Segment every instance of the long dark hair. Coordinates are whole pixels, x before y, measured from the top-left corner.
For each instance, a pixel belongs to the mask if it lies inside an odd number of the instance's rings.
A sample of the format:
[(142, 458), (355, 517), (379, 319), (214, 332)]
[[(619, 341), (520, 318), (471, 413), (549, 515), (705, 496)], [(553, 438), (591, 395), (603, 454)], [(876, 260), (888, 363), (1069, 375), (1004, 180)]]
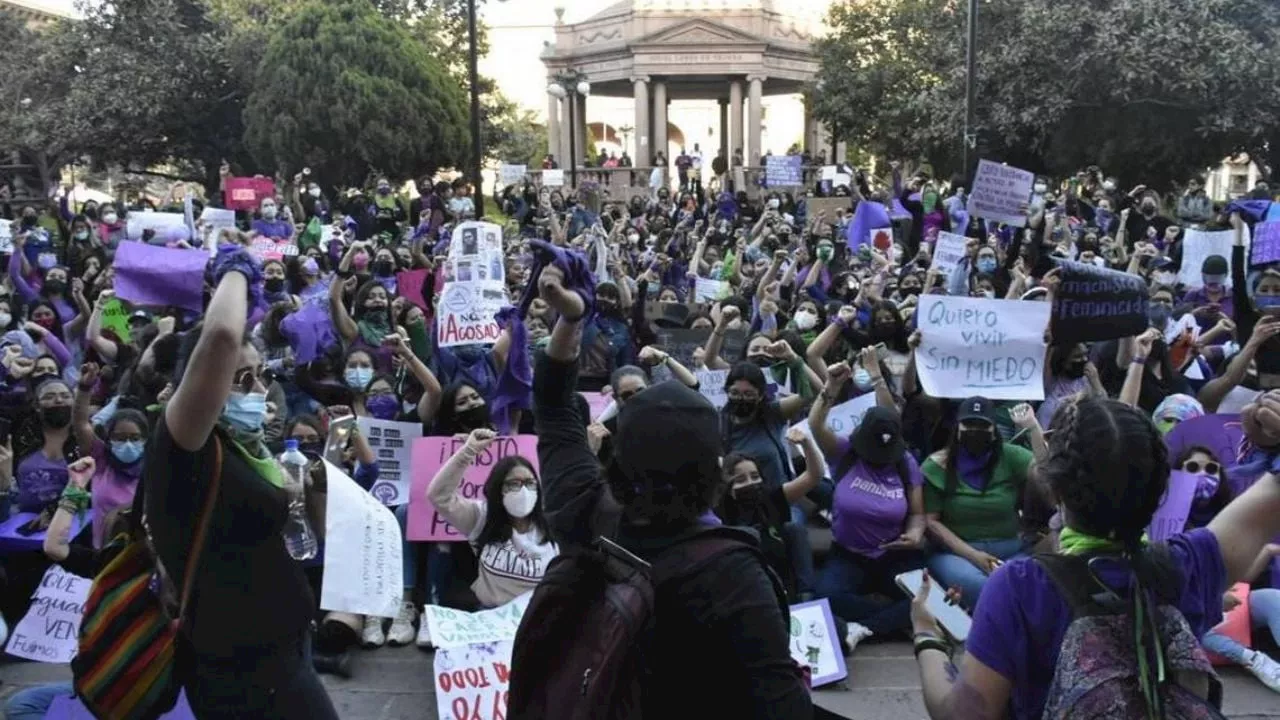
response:
[[(456, 381), (443, 388), (439, 407), (435, 416), (434, 429), (434, 435), (441, 436), (449, 436), (465, 431), (459, 426), (455, 407), (457, 394), (465, 387), (469, 387), (478, 392), (484, 400), (483, 394), (474, 384), (461, 381)], [(491, 410), (491, 406), (485, 398), (485, 407)], [(489, 425), (493, 425), (493, 420), (490, 416)]]
[[(538, 480), (538, 473), (529, 460), (520, 455), (509, 455), (498, 460), (491, 469), (484, 486), (483, 493), (487, 508), (485, 522), (474, 542), (475, 547), (481, 548), (491, 543), (501, 543), (511, 539), (513, 530), (511, 520), (503, 503), (503, 484), (511, 471), (517, 467), (527, 468)], [(541, 486), (539, 478), (539, 491), (537, 501), (529, 518), (534, 528), (538, 530), (544, 541), (549, 541), (550, 537), (549, 529), (543, 512)]]
[(1207, 447), (1198, 445), (1193, 445), (1185, 448), (1171, 464), (1171, 468), (1178, 469), (1194, 454), (1204, 454), (1220, 464), (1221, 468), (1218, 474), (1219, 482), (1216, 492), (1208, 501), (1207, 505), (1202, 508), (1203, 513), (1210, 516), (1215, 516), (1230, 503), (1234, 496), (1231, 486), (1227, 479), (1226, 469), (1213, 450)]

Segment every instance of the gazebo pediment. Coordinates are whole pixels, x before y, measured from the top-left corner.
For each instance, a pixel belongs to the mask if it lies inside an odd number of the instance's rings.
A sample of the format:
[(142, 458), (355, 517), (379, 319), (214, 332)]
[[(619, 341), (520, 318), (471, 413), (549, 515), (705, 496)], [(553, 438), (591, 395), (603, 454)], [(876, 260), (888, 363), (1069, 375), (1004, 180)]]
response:
[(766, 40), (741, 31), (724, 24), (704, 19), (694, 19), (667, 27), (631, 42), (632, 47), (652, 47), (656, 48), (678, 46), (687, 50), (690, 46), (707, 45), (765, 45)]

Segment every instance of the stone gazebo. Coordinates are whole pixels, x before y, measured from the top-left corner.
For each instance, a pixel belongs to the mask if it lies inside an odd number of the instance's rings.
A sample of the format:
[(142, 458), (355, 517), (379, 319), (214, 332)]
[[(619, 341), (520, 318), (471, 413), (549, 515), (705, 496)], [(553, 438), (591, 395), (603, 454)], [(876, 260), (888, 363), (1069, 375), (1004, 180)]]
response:
[[(819, 19), (791, 17), (776, 10), (774, 0), (624, 0), (579, 23), (557, 24), (555, 44), (549, 44), (542, 56), (550, 77), (567, 70), (584, 74), (593, 95), (635, 98), (635, 165), (648, 166), (658, 150), (668, 153), (669, 138), (668, 105), (673, 99), (719, 100), (721, 149), (728, 158), (741, 148), (746, 164), (757, 165), (765, 149), (761, 147), (762, 99), (764, 95), (802, 93), (820, 67), (809, 46)], [(578, 103), (573, 111), (577, 164), (581, 165), (587, 140), (586, 99), (579, 94), (561, 98), (549, 96), (549, 149), (566, 167), (570, 150), (569, 103)], [(826, 138), (812, 119), (806, 116), (806, 143), (813, 151), (826, 144)]]

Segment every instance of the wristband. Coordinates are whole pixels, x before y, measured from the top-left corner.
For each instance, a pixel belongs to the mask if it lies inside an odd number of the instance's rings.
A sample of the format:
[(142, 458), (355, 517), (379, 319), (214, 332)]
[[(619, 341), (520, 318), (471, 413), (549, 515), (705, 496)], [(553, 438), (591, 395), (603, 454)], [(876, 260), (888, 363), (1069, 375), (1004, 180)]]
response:
[(1131, 364), (1138, 365), (1145, 365), (1147, 361), (1147, 357), (1142, 357), (1134, 356), (1131, 360)]
[(69, 512), (76, 513), (83, 511), (89, 506), (91, 498), (90, 494), (85, 490), (70, 484), (68, 484), (64, 489), (59, 502), (59, 507), (66, 507)]
[(950, 657), (950, 648), (948, 644), (941, 640), (935, 637), (922, 637), (914, 642), (914, 653), (918, 660), (921, 653), (928, 650), (935, 650), (940, 651)]

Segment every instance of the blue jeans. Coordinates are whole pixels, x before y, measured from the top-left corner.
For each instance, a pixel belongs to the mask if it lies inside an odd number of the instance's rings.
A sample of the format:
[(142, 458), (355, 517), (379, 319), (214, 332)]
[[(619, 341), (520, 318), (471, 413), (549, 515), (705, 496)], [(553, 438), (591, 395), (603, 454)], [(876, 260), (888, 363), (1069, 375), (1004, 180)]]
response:
[[(438, 543), (427, 543), (429, 584), (427, 591), (427, 603), (440, 604), (443, 596), (452, 581), (453, 571), (452, 557), (447, 548)], [(410, 601), (409, 592), (417, 587), (418, 561), (418, 551), (421, 543), (407, 540), (408, 503), (395, 508), (395, 514), (400, 526), (403, 538), (402, 561), (403, 587), (406, 592), (404, 601)]]
[[(862, 624), (878, 636), (910, 628), (910, 600), (896, 586), (894, 579), (897, 575), (924, 567), (924, 555), (919, 552), (888, 552), (878, 558), (873, 559), (855, 554), (834, 544), (818, 579), (817, 594), (829, 600), (833, 614), (843, 620)], [(884, 599), (869, 597), (878, 594)]]
[(789, 559), (795, 574), (798, 593), (815, 593), (816, 583), (813, 553), (808, 532), (807, 517), (801, 508), (793, 505), (791, 509), (791, 522), (783, 526), (783, 538), (786, 544)]
[[(1280, 642), (1280, 590), (1266, 588), (1253, 590), (1249, 594), (1249, 606), (1250, 624), (1253, 629), (1268, 628), (1276, 642)], [(1233, 639), (1210, 630), (1203, 637), (1201, 641), (1204, 648), (1224, 657), (1238, 664), (1243, 664), (1246, 648)]]
[[(963, 557), (946, 552), (937, 552), (928, 559), (928, 568), (930, 573), (945, 589), (957, 588), (961, 591), (964, 608), (970, 612), (975, 608), (988, 575)], [(969, 545), (977, 551), (984, 552), (1003, 560), (1007, 560), (1021, 554), (1024, 547), (1022, 541), (1016, 537), (1008, 539), (970, 541)]]
[(4, 716), (9, 720), (43, 720), (50, 706), (57, 697), (74, 695), (72, 684), (68, 682), (36, 686), (17, 692), (6, 703), (4, 707)]

